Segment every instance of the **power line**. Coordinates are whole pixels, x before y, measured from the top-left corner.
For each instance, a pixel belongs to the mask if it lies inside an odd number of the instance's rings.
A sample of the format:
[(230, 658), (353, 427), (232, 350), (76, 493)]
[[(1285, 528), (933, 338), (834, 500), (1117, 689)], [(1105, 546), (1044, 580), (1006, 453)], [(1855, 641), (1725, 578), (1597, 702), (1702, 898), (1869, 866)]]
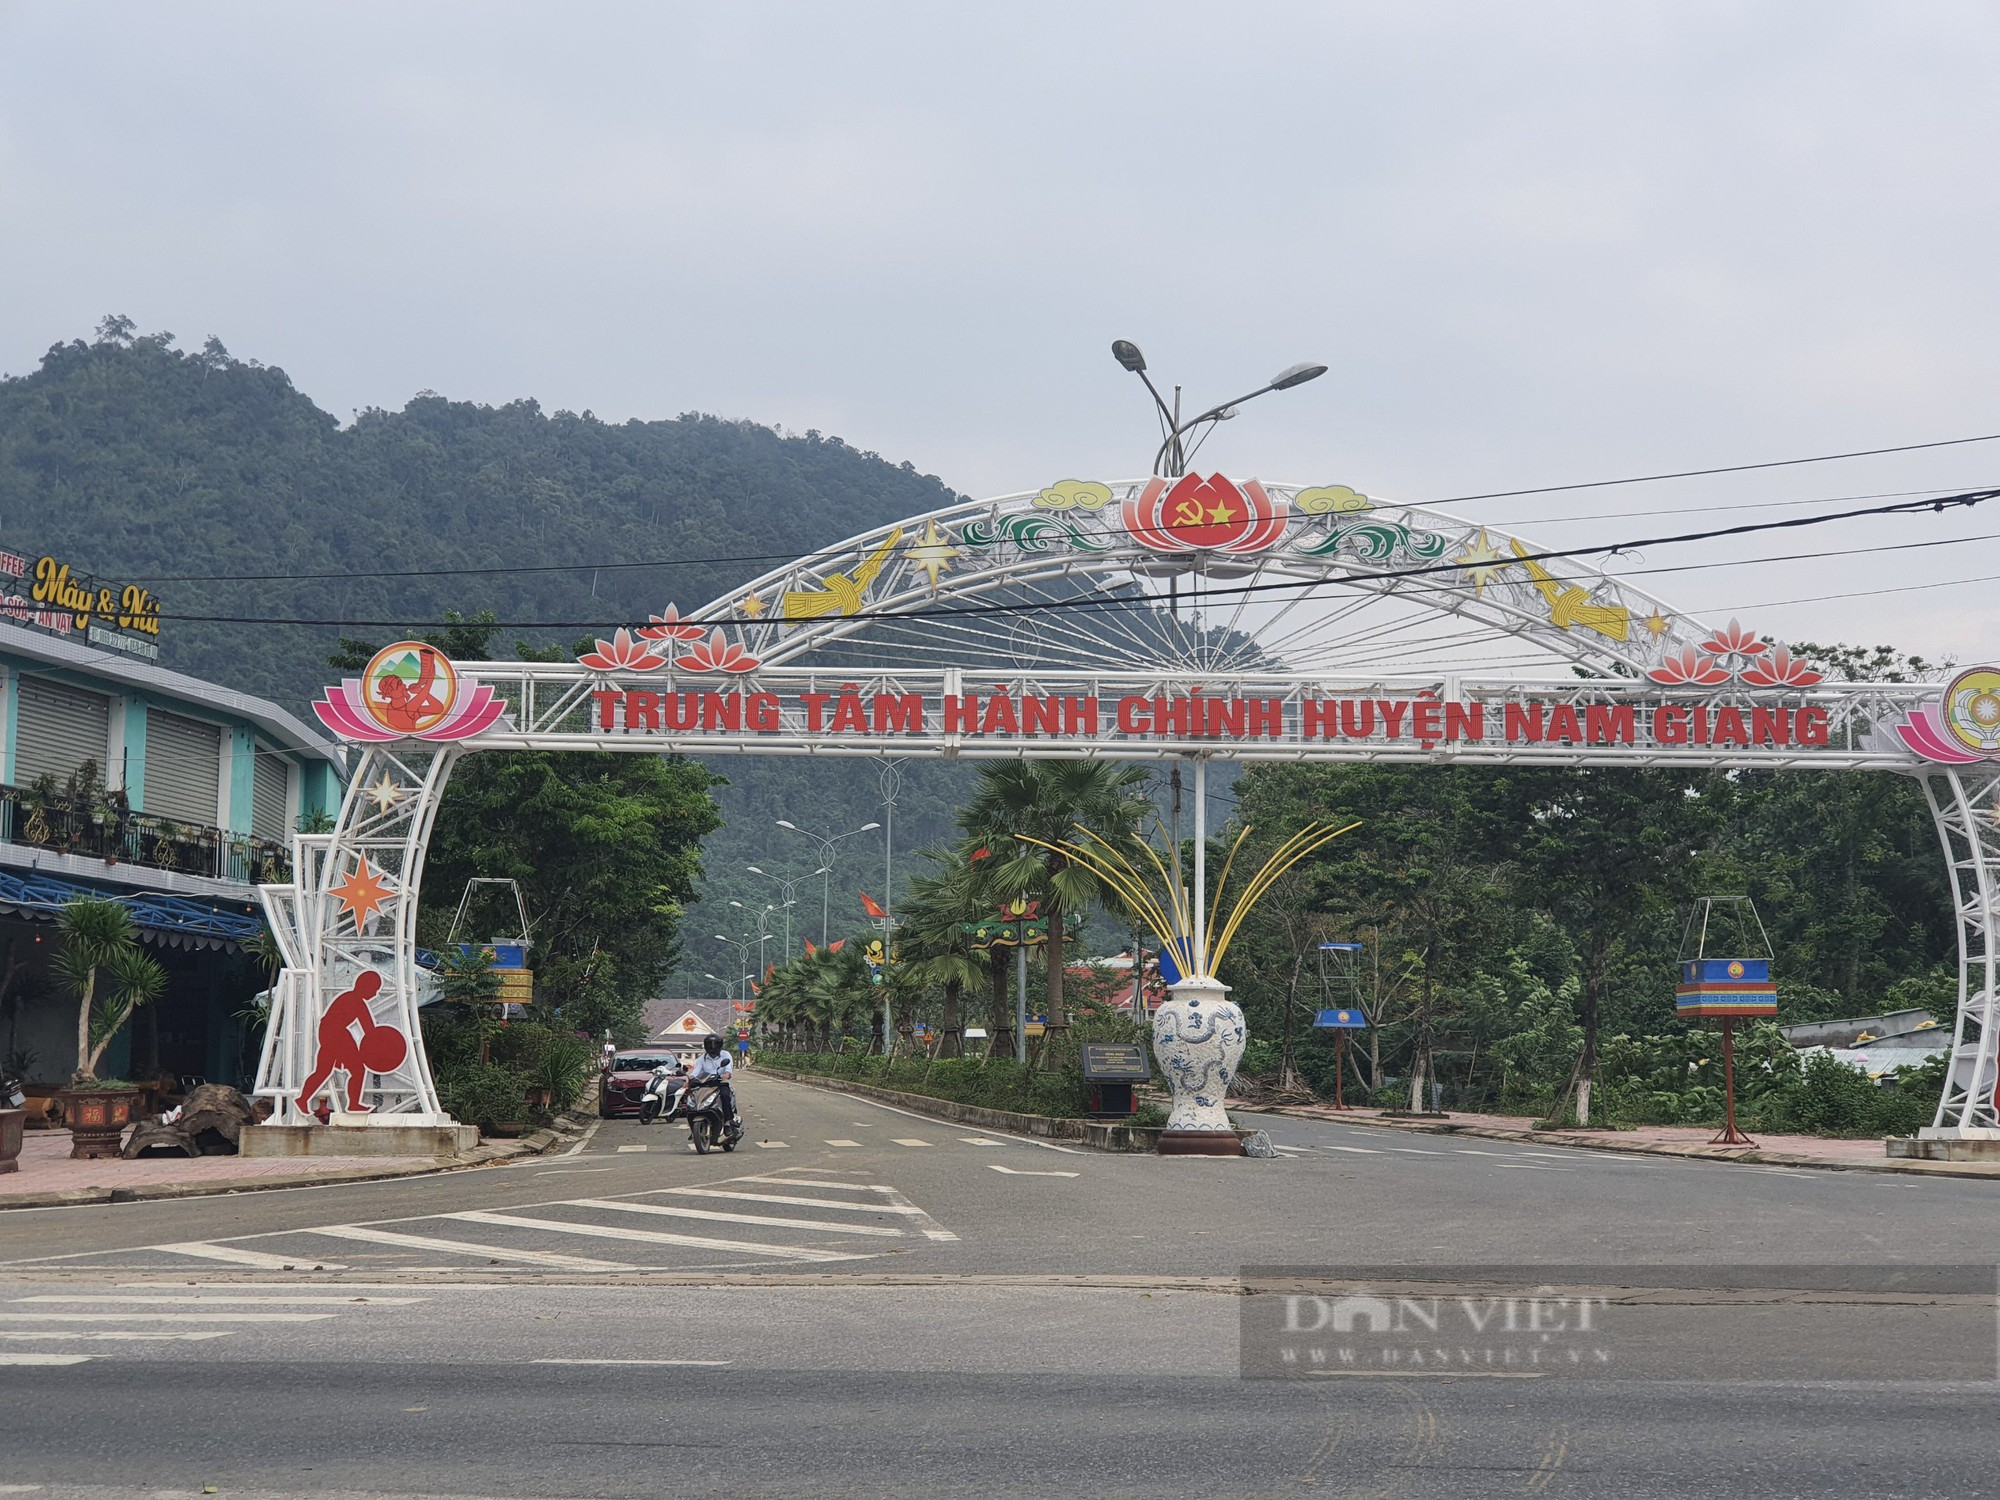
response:
[[(2000, 489), (1986, 489), (1822, 515), (1799, 517), (1610, 543), (1518, 554), (1497, 566), (1620, 554), (1650, 548), (1822, 525), (1843, 520), (1971, 507), (2000, 496)], [(863, 610), (841, 617), (846, 620), (898, 619), (903, 620), (973, 616), (996, 616), (1159, 607), (1156, 596), (1095, 597), (940, 607), (908, 612)], [(1294, 579), (1209, 590), (1202, 593), (1203, 602), (1285, 590), (1310, 589), (1329, 583), (1376, 583), (1467, 571), (1464, 562), (1454, 561), (1400, 569), (1351, 573), (1339, 579)], [(314, 619), (161, 613), (162, 621), (347, 628), (414, 629), (451, 629), (470, 623), (397, 620)], [(501, 630), (614, 629), (620, 622), (590, 621), (582, 622), (482, 622), (480, 627)], [(1926, 542), (1852, 549), (1859, 552), (1901, 550), (1908, 547), (1954, 545), (1983, 538), (1950, 538)], [(1705, 566), (1732, 566), (1790, 559), (1779, 557), (1645, 571), (1683, 571)]]
[[(387, 570), (187, 575), (130, 574), (147, 584), (312, 581), (514, 575), (643, 570), (754, 564), (778, 564), (799, 560), (796, 554), (758, 554), (590, 563), (476, 566)], [(2000, 433), (1868, 450), (1614, 479), (1457, 496), (1432, 501), (1400, 502), (1392, 508), (1454, 505), (1476, 500), (1550, 494), (1821, 463), (2000, 440)], [(1630, 513), (1640, 515), (1767, 508), (1758, 504)], [(1165, 532), (1206, 527), (1206, 522), (1180, 524), (1164, 523), (1152, 529)], [(1550, 524), (1567, 520), (1616, 518), (1620, 512), (1594, 517), (1550, 517), (1529, 524)], [(1773, 506), (1842, 502), (1836, 500), (1771, 502)], [(1907, 491), (1894, 494), (1923, 494), (1929, 491)]]

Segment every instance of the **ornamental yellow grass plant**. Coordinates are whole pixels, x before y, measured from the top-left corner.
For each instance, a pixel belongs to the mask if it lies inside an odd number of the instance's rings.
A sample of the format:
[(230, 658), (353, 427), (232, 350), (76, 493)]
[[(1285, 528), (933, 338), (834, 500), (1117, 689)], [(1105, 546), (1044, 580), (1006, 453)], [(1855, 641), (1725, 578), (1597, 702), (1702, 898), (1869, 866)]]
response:
[(1213, 977), (1242, 922), (1275, 882), (1300, 861), (1361, 824), (1359, 819), (1339, 827), (1316, 820), (1283, 841), (1248, 882), (1223, 919), (1222, 905), (1235, 859), (1252, 829), (1243, 827), (1231, 846), (1209, 906), (1200, 952), (1195, 951), (1192, 908), (1184, 890), (1169, 876), (1163, 862), (1149, 842), (1134, 840), (1156, 873), (1165, 898), (1122, 848), (1092, 831), (1078, 826), (1079, 839), (1052, 843), (1019, 834), (1021, 841), (1059, 852), (1086, 865), (1106, 886), (1117, 892), (1165, 948), (1187, 952), (1193, 957), (1192, 972)]

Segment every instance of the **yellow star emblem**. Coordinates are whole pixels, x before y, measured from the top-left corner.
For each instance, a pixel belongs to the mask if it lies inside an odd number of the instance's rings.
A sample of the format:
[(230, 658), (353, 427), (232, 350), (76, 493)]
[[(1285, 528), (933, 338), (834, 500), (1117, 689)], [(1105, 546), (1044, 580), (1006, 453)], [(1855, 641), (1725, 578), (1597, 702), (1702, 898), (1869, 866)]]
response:
[(739, 602), (739, 610), (745, 616), (753, 620), (759, 618), (766, 609), (765, 603), (754, 591)]
[(386, 771), (379, 780), (366, 788), (365, 795), (374, 804), (378, 814), (385, 815), (391, 812), (405, 795), (405, 789)]
[(1484, 527), (1474, 542), (1468, 543), (1466, 552), (1453, 559), (1454, 563), (1464, 568), (1474, 583), (1476, 595), (1483, 596), (1484, 585), (1510, 564), (1503, 559), (1503, 555), (1491, 542)]
[(1220, 524), (1237, 518), (1225, 502), (1219, 502), (1207, 512), (1207, 520), (1212, 524)]
[(1660, 613), (1657, 606), (1652, 614), (1641, 622), (1644, 628), (1656, 639), (1667, 631), (1670, 627), (1671, 622)]
[(920, 571), (924, 572), (934, 593), (938, 590), (940, 574), (950, 568), (951, 560), (959, 555), (959, 550), (949, 545), (949, 539), (938, 532), (936, 524), (933, 520), (927, 522), (925, 534), (906, 548), (903, 555)]

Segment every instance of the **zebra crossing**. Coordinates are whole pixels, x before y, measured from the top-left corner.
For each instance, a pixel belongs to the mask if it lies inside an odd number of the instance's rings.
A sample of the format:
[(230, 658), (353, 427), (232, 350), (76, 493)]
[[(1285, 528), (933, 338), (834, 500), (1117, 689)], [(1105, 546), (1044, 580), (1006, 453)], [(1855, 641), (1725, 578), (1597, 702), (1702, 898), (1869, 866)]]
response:
[(848, 1262), (956, 1242), (958, 1237), (891, 1184), (874, 1181), (875, 1173), (801, 1167), (615, 1195), (594, 1195), (303, 1228), (11, 1262), (15, 1266), (82, 1271), (237, 1270), (283, 1272), (556, 1272), (589, 1275), (639, 1271), (794, 1267)]
[(207, 1344), (212, 1341), (331, 1321), (349, 1313), (412, 1307), (430, 1299), (420, 1296), (352, 1296), (199, 1294), (42, 1293), (13, 1296), (0, 1303), (0, 1367), (56, 1367), (80, 1365), (106, 1357), (123, 1361), (166, 1345)]

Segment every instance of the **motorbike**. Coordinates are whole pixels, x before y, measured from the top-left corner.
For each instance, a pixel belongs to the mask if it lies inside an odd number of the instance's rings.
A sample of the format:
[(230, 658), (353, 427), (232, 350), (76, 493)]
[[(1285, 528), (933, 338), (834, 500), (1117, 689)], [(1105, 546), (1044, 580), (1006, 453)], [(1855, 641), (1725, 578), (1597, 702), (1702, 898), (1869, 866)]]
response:
[(663, 1117), (672, 1117), (678, 1106), (683, 1087), (679, 1075), (665, 1067), (654, 1068), (641, 1101), (639, 1118), (642, 1123), (651, 1123)]
[(691, 1139), (697, 1153), (706, 1154), (719, 1147), (724, 1152), (732, 1152), (744, 1133), (741, 1125), (725, 1117), (720, 1094), (721, 1078), (710, 1077), (691, 1081), (680, 1090), (679, 1110), (688, 1120)]

